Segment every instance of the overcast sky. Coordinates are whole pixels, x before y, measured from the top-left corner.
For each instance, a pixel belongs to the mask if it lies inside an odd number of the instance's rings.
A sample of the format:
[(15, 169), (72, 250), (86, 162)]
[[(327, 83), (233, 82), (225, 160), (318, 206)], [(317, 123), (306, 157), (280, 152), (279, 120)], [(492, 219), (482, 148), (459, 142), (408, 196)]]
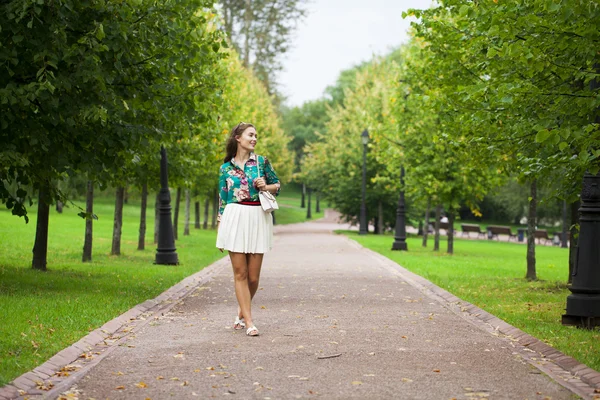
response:
[(283, 63), (284, 69), (279, 75), (280, 89), (287, 98), (287, 104), (291, 106), (299, 106), (305, 101), (318, 99), (322, 96), (326, 87), (335, 84), (340, 72), (369, 59), (374, 55), (381, 55), (407, 41), (407, 30), (412, 19), (402, 19), (402, 12), (410, 8), (428, 8), (431, 4), (431, 0), (309, 0), (309, 14), (299, 26), (292, 43), (292, 48), (285, 56)]

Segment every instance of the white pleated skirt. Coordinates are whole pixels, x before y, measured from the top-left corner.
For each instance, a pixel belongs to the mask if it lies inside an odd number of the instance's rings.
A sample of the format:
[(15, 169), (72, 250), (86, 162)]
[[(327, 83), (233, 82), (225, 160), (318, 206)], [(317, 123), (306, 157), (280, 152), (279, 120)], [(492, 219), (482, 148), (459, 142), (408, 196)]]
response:
[(227, 204), (221, 217), (217, 238), (216, 247), (233, 252), (258, 254), (256, 253), (266, 253), (272, 248), (273, 228), (272, 215), (263, 211), (262, 207), (258, 206), (250, 206), (231, 203)]

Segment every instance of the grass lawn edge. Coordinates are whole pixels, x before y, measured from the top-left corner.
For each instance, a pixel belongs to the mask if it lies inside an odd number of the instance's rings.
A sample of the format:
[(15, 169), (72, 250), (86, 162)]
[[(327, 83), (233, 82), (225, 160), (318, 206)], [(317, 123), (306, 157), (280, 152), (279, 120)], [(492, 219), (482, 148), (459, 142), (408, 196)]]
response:
[[(16, 378), (7, 385), (0, 388), (0, 397), (5, 395), (10, 398), (21, 396), (21, 390), (31, 394), (39, 393), (43, 394), (45, 398), (53, 398), (65, 391), (115, 349), (126, 341), (130, 335), (136, 332), (152, 321), (157, 316), (168, 312), (184, 298), (211, 280), (213, 276), (229, 266), (229, 258), (225, 256), (182, 280), (169, 288), (153, 299), (149, 299), (137, 305), (99, 327), (66, 348), (60, 351), (40, 365)], [(80, 367), (70, 374), (65, 367), (76, 363)]]
[[(539, 339), (523, 331), (500, 318), (438, 286), (425, 278), (403, 267), (395, 261), (376, 251), (370, 249), (347, 235), (347, 231), (336, 231), (335, 233), (345, 237), (354, 245), (367, 251), (383, 265), (393, 271), (409, 284), (415, 287), (427, 296), (443, 304), (449, 309), (482, 330), (494, 335), (503, 334), (505, 340), (511, 341), (515, 346), (515, 350), (527, 362), (552, 378), (557, 382), (583, 398), (596, 398), (600, 385), (600, 372), (595, 370), (580, 362), (576, 359), (545, 343)], [(581, 381), (580, 383), (572, 382), (565, 376)]]

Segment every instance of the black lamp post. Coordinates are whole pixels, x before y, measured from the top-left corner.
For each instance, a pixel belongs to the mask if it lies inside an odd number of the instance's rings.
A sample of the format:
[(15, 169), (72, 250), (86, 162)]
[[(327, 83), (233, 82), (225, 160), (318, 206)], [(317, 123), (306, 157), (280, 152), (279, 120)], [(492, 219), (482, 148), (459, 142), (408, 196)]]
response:
[(405, 220), (405, 209), (404, 186), (404, 179), (405, 171), (403, 165), (401, 168), (400, 185), (401, 183), (400, 195), (398, 203), (396, 219), (394, 240), (392, 250), (400, 250), (407, 251), (406, 235)]
[(176, 252), (171, 215), (170, 194), (168, 187), (167, 157), (165, 148), (161, 146), (161, 157), (160, 172), (161, 188), (159, 192), (159, 220), (158, 243), (157, 252), (155, 258), (155, 264), (170, 265), (178, 265), (178, 256)]
[(580, 231), (579, 235), (577, 257), (572, 275), (572, 286), (568, 288), (572, 293), (567, 297), (566, 312), (562, 317), (562, 324), (576, 326), (589, 329), (600, 326), (600, 253), (597, 246), (600, 241), (600, 173), (593, 175), (585, 173), (581, 195), (580, 220)]
[(361, 139), (363, 146), (363, 154), (362, 177), (362, 194), (360, 210), (360, 221), (359, 234), (363, 235), (368, 233), (367, 219), (366, 212), (366, 159), (367, 145), (369, 141), (369, 137), (368, 130), (365, 129), (361, 135)]

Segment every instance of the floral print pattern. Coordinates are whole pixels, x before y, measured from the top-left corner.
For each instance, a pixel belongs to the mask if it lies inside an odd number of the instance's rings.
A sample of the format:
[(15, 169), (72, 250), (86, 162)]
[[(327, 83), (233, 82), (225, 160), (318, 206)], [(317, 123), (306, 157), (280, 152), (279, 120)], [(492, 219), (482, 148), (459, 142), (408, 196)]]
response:
[[(220, 170), (219, 191), (220, 203), (218, 217), (219, 221), (226, 205), (230, 203), (237, 203), (243, 201), (259, 201), (258, 194), (259, 192), (254, 185), (254, 181), (261, 176), (265, 177), (268, 185), (275, 184), (278, 186), (277, 196), (279, 193), (279, 180), (269, 160), (265, 157), (251, 153), (250, 157), (243, 167), (238, 166), (233, 159), (221, 165)], [(258, 169), (259, 164), (261, 168), (260, 175)]]

